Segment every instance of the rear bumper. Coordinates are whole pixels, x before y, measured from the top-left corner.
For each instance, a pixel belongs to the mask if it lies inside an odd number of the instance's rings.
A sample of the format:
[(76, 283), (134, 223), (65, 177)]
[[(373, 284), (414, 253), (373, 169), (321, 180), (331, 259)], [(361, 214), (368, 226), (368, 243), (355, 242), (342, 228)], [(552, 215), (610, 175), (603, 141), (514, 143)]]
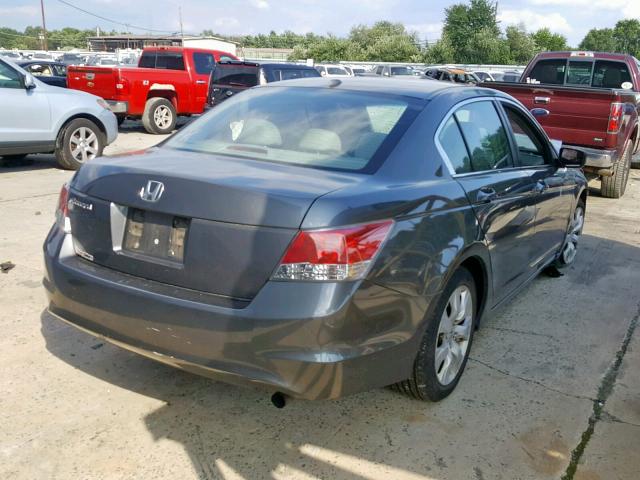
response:
[(97, 266), (74, 255), (71, 238), (53, 227), (44, 246), (46, 273), (43, 283), (47, 291), (50, 312), (68, 323), (120, 346), (158, 361), (195, 373), (231, 383), (259, 385), (297, 397), (311, 399), (333, 398), (393, 383), (409, 376), (418, 347), (420, 326), (424, 313), (424, 299), (415, 299), (372, 284), (302, 283), (268, 282), (246, 308), (230, 308), (204, 294), (183, 296), (177, 288), (154, 289), (150, 282)]
[(123, 101), (106, 100), (107, 104), (108, 104), (111, 111), (116, 114), (126, 114), (128, 111), (128, 102), (124, 101)]
[(617, 160), (617, 150), (605, 150), (582, 147), (570, 146), (573, 148), (583, 151), (586, 156), (586, 161), (585, 166), (594, 169), (611, 169)]

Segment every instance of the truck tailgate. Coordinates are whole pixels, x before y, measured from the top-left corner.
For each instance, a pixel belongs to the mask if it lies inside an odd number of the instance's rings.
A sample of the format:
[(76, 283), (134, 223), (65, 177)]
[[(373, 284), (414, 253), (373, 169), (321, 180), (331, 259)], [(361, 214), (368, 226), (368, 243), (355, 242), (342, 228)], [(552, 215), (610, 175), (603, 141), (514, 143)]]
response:
[(76, 89), (87, 92), (106, 99), (114, 99), (117, 93), (116, 84), (119, 77), (119, 72), (117, 68), (105, 67), (77, 66), (69, 66), (67, 76), (68, 88)]
[(551, 139), (561, 139), (564, 143), (597, 148), (615, 148), (618, 140), (617, 135), (607, 134), (608, 123), (612, 103), (621, 101), (621, 97), (616, 91), (608, 89), (602, 89), (545, 85), (519, 84), (500, 82), (488, 82), (481, 85), (502, 91), (511, 95), (524, 104), (527, 109), (542, 108), (550, 111), (549, 115), (537, 118), (539, 122), (543, 127)]

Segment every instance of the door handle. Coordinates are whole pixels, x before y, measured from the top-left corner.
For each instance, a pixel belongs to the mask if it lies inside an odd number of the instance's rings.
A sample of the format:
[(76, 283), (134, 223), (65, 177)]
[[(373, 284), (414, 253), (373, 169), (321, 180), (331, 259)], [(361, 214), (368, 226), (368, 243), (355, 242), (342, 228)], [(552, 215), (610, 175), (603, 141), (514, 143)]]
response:
[(198, 80), (194, 83), (199, 84), (206, 84), (207, 82), (203, 80)]
[(547, 190), (548, 190), (549, 186), (546, 182), (542, 181), (538, 181), (537, 183), (536, 181), (535, 189), (536, 193), (541, 193)]
[(534, 97), (534, 103), (537, 104), (549, 104), (551, 101), (550, 97)]
[(492, 188), (488, 187), (484, 187), (479, 190), (476, 197), (477, 198), (477, 202), (482, 203), (489, 203), (494, 200), (498, 196), (496, 191)]

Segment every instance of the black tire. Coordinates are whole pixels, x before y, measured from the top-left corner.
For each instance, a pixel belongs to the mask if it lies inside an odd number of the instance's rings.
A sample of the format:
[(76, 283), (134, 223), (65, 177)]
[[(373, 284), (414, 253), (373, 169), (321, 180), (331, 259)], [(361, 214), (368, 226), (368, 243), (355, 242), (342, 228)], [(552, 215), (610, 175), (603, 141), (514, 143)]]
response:
[(142, 117), (142, 122), (145, 129), (148, 133), (155, 134), (169, 134), (175, 129), (177, 118), (177, 114), (174, 106), (172, 102), (162, 97), (156, 97), (147, 100)]
[[(573, 212), (569, 223), (565, 240), (561, 251), (554, 265), (560, 269), (565, 268), (574, 263), (575, 257), (584, 225), (584, 221), (586, 209), (585, 202), (581, 199), (579, 199)], [(580, 211), (582, 212), (580, 224), (577, 223), (578, 213)], [(573, 251), (569, 248), (573, 243)]]
[(601, 182), (601, 195), (606, 198), (619, 198), (623, 196), (626, 189), (631, 166), (632, 148), (632, 142), (627, 142), (624, 150), (622, 156), (614, 166), (612, 176), (603, 176)]
[[(58, 164), (64, 169), (77, 170), (87, 161), (102, 155), (105, 143), (104, 135), (95, 123), (85, 118), (77, 118), (68, 123), (59, 134), (57, 140), (55, 153)], [(91, 151), (87, 150), (84, 153), (74, 154), (74, 146), (77, 146), (78, 135), (81, 135), (90, 141), (90, 145)]]
[[(418, 400), (435, 402), (444, 399), (455, 389), (465, 368), (470, 352), (477, 319), (478, 306), (475, 282), (470, 272), (464, 268), (460, 268), (454, 274), (443, 291), (435, 307), (427, 319), (427, 326), (416, 357), (412, 376), (408, 379), (397, 383), (392, 388)], [(461, 286), (466, 286), (471, 294), (471, 302), (472, 317), (470, 321), (468, 342), (460, 367), (452, 381), (443, 385), (438, 378), (436, 366), (436, 348), (444, 341), (438, 332), (442, 316), (449, 305), (450, 296)]]

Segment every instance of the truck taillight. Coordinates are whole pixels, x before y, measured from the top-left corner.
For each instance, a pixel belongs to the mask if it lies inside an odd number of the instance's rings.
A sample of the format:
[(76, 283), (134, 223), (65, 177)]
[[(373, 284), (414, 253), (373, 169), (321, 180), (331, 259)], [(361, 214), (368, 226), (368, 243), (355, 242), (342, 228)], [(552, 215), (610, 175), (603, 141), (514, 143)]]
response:
[(288, 248), (281, 262), (273, 276), (273, 280), (310, 281), (345, 281), (362, 279), (367, 273), (372, 262), (381, 249), (393, 225), (392, 219), (380, 222), (328, 230), (308, 230), (300, 231)]
[(608, 123), (607, 133), (612, 134), (617, 134), (620, 130), (622, 124), (622, 120), (624, 108), (624, 104), (620, 103), (612, 103), (611, 106), (610, 115)]
[(65, 233), (71, 233), (71, 226), (69, 216), (69, 210), (68, 206), (69, 196), (69, 186), (65, 183), (62, 187), (59, 195), (57, 208), (56, 211), (56, 222), (60, 229)]

